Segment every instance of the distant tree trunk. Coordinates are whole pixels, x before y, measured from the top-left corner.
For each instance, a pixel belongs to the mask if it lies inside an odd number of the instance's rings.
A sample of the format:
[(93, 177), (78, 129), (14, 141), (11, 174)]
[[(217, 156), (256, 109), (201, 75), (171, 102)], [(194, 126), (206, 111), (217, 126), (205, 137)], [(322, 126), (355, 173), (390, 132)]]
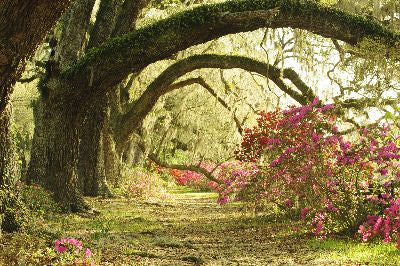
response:
[(43, 103), (39, 98), (32, 103), (34, 123), (35, 126), (32, 142), (30, 161), (27, 173), (27, 183), (38, 183), (42, 181), (45, 175), (46, 163), (46, 137), (45, 139), (47, 129), (44, 126), (43, 119), (44, 121)]

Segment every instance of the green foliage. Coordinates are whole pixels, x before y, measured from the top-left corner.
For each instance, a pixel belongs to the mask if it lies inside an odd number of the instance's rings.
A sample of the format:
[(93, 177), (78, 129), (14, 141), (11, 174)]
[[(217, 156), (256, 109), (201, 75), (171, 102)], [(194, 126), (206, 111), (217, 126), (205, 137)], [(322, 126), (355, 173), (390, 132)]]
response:
[(33, 185), (29, 185), (21, 184), (20, 192), (21, 194), (21, 198), (25, 205), (30, 211), (34, 216), (40, 216), (40, 217), (60, 212), (61, 210), (60, 206), (53, 200), (52, 194), (40, 186), (35, 184)]
[(0, 209), (0, 213), (1, 229), (8, 232), (12, 232), (20, 229), (24, 227), (27, 223), (28, 219), (28, 212), (25, 206), (23, 201), (21, 200), (21, 196), (18, 190), (7, 188), (9, 187), (2, 187), (0, 190), (0, 202), (1, 204)]

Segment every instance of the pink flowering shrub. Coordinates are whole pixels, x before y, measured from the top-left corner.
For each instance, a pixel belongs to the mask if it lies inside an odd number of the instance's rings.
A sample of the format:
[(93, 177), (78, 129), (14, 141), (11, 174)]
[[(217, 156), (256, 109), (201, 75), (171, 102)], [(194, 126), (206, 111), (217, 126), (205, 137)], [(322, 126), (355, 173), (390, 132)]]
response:
[(82, 242), (74, 238), (65, 238), (59, 240), (59, 239), (55, 241), (55, 249), (56, 253), (60, 255), (60, 261), (65, 262), (72, 262), (76, 265), (94, 265), (94, 261), (92, 251), (88, 248), (84, 248)]
[[(395, 144), (399, 137), (393, 136), (388, 125), (367, 129), (362, 129), (348, 136), (342, 136), (337, 131), (336, 118), (333, 105), (320, 106), (317, 98), (311, 103), (304, 106), (260, 114), (257, 126), (251, 129), (246, 129), (241, 147), (237, 152), (237, 159), (256, 164), (255, 171), (250, 174), (245, 185), (239, 188), (237, 194), (246, 194), (255, 201), (265, 201), (274, 203), (283, 210), (295, 213), (305, 220), (317, 237), (324, 238), (327, 233), (342, 231), (354, 232), (367, 219), (367, 215), (376, 215), (393, 206), (392, 202), (397, 202), (400, 179), (399, 161), (400, 157), (400, 148)], [(399, 211), (392, 215), (384, 214), (382, 220), (386, 220), (386, 231), (397, 235)], [(234, 188), (230, 182), (221, 191), (228, 191)], [(384, 229), (370, 234), (376, 235)]]
[(122, 189), (122, 194), (128, 198), (135, 199), (143, 200), (156, 199), (167, 199), (170, 197), (166, 190), (166, 186), (167, 186), (158, 173), (150, 171), (146, 169), (138, 167), (133, 168), (131, 167), (127, 167), (123, 170), (122, 177), (122, 181), (123, 180), (121, 185)]
[(169, 171), (170, 175), (174, 178), (175, 182), (179, 185), (188, 186), (197, 189), (206, 191), (211, 189), (210, 188), (207, 179), (201, 174), (193, 171), (187, 170), (170, 169)]
[(247, 191), (248, 186), (252, 181), (255, 176), (260, 172), (256, 164), (249, 162), (244, 162), (236, 160), (237, 161), (229, 161), (222, 164), (217, 167), (214, 174), (216, 178), (222, 182), (221, 184), (210, 182), (210, 185), (214, 191), (218, 192), (219, 196), (217, 202), (221, 205), (234, 201), (253, 202), (253, 198), (254, 194)]
[(379, 215), (367, 215), (367, 221), (360, 225), (359, 228), (358, 233), (360, 233), (362, 237), (362, 241), (366, 242), (372, 238), (383, 238), (385, 243), (388, 243), (395, 239), (398, 247), (396, 248), (400, 249), (400, 198), (396, 199), (397, 200), (392, 199), (388, 200), (388, 207), (384, 209), (383, 214)]

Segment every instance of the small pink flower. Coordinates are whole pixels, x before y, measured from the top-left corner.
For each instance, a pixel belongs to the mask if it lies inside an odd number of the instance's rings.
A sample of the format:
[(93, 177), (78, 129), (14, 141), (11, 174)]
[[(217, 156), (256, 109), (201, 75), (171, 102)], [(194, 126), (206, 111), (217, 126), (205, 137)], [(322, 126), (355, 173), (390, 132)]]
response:
[(85, 253), (85, 257), (87, 258), (92, 256), (92, 252), (91, 251), (89, 248), (86, 248)]
[(321, 222), (319, 222), (318, 224), (317, 222), (316, 228), (314, 232), (314, 235), (317, 236), (322, 232), (323, 226)]
[(60, 253), (62, 253), (66, 251), (67, 249), (60, 240), (56, 240), (55, 243), (55, 250)]
[(302, 208), (301, 211), (300, 216), (301, 214), (301, 219), (303, 219), (304, 220), (309, 212), (310, 210), (310, 208), (309, 208), (305, 207), (307, 208)]

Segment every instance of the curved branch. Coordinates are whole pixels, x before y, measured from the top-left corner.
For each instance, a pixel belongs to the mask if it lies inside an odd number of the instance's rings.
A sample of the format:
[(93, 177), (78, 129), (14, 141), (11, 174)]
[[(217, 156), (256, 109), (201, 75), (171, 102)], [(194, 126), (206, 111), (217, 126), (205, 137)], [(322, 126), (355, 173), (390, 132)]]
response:
[[(200, 85), (210, 93), (213, 97), (217, 99), (217, 100), (227, 111), (232, 112), (232, 108), (220, 97), (218, 95), (212, 88), (203, 78), (199, 77), (195, 78), (191, 78), (178, 82), (175, 83), (170, 86), (169, 85), (168, 91), (172, 91), (178, 89), (195, 84), (196, 84)], [(238, 132), (242, 135), (243, 129), (243, 127), (239, 120), (235, 114), (233, 114), (233, 118), (237, 128)]]
[(185, 74), (197, 69), (206, 68), (220, 68), (227, 69), (240, 68), (247, 71), (255, 72), (268, 78), (274, 82), (279, 88), (301, 104), (306, 104), (311, 101), (314, 97), (311, 89), (303, 83), (294, 71), (290, 69), (283, 70), (283, 77), (291, 80), (295, 84), (299, 86), (298, 88), (304, 95), (299, 93), (288, 86), (284, 82), (281, 78), (281, 70), (271, 65), (249, 58), (241, 56), (233, 56), (209, 55), (205, 54), (192, 56), (182, 60), (170, 66), (152, 82), (141, 96), (132, 106), (129, 111), (120, 118), (116, 136), (117, 142), (124, 143), (129, 139), (130, 135), (151, 110), (159, 98), (166, 93), (178, 88), (172, 85), (174, 81)]
[(362, 98), (358, 99), (348, 99), (341, 102), (335, 104), (337, 105), (344, 108), (352, 108), (361, 109), (367, 107), (390, 106), (390, 105), (399, 104), (400, 100), (395, 98), (380, 99), (370, 98)]
[[(66, 85), (70, 84), (69, 97), (74, 96), (72, 100), (79, 99), (89, 91), (96, 89), (96, 93), (101, 93), (112, 88), (129, 74), (143, 68), (152, 63), (170, 56), (177, 52), (197, 44), (201, 44), (216, 38), (229, 34), (252, 31), (261, 28), (295, 28), (307, 30), (324, 37), (337, 39), (354, 45), (366, 38), (379, 39), (388, 46), (395, 46), (400, 37), (382, 26), (378, 22), (319, 4), (315, 1), (307, 0), (244, 0), (240, 1), (229, 1), (217, 4), (205, 5), (180, 13), (151, 25), (109, 41), (99, 47), (88, 52), (86, 56), (75, 66), (63, 72), (62, 76)], [(91, 68), (95, 68), (92, 89), (89, 85)]]
[(147, 157), (158, 165), (162, 167), (180, 170), (187, 171), (191, 171), (199, 173), (203, 175), (208, 179), (216, 183), (221, 184), (222, 182), (214, 177), (208, 170), (199, 166), (193, 165), (184, 165), (172, 164), (168, 164), (165, 162), (163, 162), (157, 158), (154, 154), (149, 154)]

